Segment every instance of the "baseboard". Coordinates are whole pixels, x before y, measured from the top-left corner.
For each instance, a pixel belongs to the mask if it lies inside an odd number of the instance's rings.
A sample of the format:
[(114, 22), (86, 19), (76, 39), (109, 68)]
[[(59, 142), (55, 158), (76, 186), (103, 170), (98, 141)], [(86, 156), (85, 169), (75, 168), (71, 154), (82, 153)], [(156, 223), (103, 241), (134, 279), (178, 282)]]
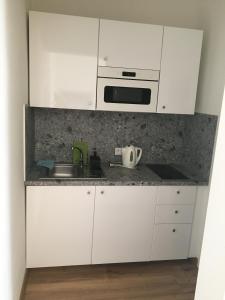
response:
[(28, 271), (26, 268), (25, 272), (22, 286), (20, 296), (20, 298), (18, 299), (23, 300), (24, 300), (25, 296), (25, 292), (27, 280), (28, 275)]

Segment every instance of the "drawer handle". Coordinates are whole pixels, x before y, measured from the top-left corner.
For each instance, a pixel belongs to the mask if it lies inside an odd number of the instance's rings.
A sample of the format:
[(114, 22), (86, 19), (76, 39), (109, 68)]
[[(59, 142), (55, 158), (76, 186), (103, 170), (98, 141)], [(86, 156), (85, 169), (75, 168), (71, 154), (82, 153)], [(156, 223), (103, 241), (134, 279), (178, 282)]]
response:
[(178, 189), (177, 194), (180, 194), (180, 191)]
[(104, 191), (101, 191), (102, 196), (104, 193)]
[(175, 210), (175, 214), (178, 214), (180, 212), (177, 210)]
[(86, 193), (89, 195), (92, 193), (89, 191)]
[(176, 231), (176, 229), (171, 230), (175, 233)]

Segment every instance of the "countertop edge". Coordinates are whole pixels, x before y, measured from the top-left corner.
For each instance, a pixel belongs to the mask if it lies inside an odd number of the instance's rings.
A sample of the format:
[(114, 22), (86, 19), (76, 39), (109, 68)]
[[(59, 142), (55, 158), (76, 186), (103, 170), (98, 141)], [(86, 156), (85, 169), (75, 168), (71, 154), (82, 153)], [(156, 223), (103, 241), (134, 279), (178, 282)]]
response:
[(115, 167), (111, 168), (106, 164), (102, 164), (102, 167), (105, 178), (91, 179), (64, 179), (44, 179), (40, 172), (44, 170), (42, 169), (32, 168), (25, 182), (25, 186), (208, 186), (208, 180), (203, 178), (198, 178), (195, 176), (190, 176), (188, 172), (181, 166), (175, 167), (179, 170), (190, 179), (162, 179), (155, 173), (144, 164), (138, 166), (138, 168), (134, 169), (119, 168)]
[(202, 181), (198, 182), (189, 180), (190, 181), (177, 181), (173, 180), (155, 181), (122, 181), (100, 181), (88, 180), (84, 181), (70, 180), (28, 180), (26, 181), (25, 182), (25, 186), (79, 186), (208, 186), (208, 182), (206, 181)]

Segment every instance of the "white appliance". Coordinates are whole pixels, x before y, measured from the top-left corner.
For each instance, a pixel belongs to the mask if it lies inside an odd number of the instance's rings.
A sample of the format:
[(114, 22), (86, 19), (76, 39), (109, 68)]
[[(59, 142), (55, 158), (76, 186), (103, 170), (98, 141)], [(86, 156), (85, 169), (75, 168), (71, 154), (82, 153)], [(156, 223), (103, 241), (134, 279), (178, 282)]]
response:
[(157, 107), (157, 103), (159, 80), (159, 71), (149, 70), (133, 69), (129, 69), (106, 67), (98, 67), (97, 97), (97, 110), (121, 111), (140, 112), (156, 112)]
[(138, 147), (132, 146), (134, 145), (130, 145), (123, 148), (122, 149), (122, 161), (123, 167), (129, 168), (131, 169), (135, 168), (139, 161), (140, 161), (142, 154), (142, 149)]

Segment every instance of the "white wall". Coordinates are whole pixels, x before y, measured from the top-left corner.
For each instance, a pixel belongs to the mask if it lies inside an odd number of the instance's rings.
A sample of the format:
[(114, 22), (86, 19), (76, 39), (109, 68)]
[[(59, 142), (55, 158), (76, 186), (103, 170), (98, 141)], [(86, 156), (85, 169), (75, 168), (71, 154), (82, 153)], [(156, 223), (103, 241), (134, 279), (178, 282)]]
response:
[(24, 0), (1, 0), (1, 5), (0, 9), (1, 15), (0, 21), (1, 35), (0, 49), (1, 57), (1, 84), (0, 91), (1, 95), (0, 124), (0, 139), (1, 143), (0, 152), (0, 181), (1, 185), (0, 192), (0, 278), (0, 299), (5, 300), (18, 300), (25, 271), (25, 196), (23, 178), (23, 138), (22, 134), (23, 114), (23, 104), (27, 103), (28, 97), (27, 53), (26, 7)]
[(1, 142), (0, 153), (0, 166), (1, 164), (0, 173), (0, 237), (0, 299), (9, 299), (9, 291), (10, 273), (9, 268), (10, 264), (9, 251), (9, 216), (8, 201), (7, 176), (8, 178), (7, 169), (7, 163), (4, 156), (8, 148), (7, 139), (7, 133), (5, 129), (5, 126), (7, 118), (6, 113), (7, 109), (6, 96), (6, 63), (5, 58), (6, 54), (6, 50), (3, 46), (5, 45), (5, 9), (3, 1), (0, 4), (0, 97), (1, 101), (0, 118), (0, 138)]
[(221, 108), (225, 78), (225, 4), (225, 0), (199, 0), (199, 26), (204, 29), (203, 53), (199, 80), (199, 84), (196, 111), (209, 114), (219, 115)]
[(199, 186), (197, 190), (195, 212), (193, 222), (192, 230), (191, 243), (189, 257), (197, 257), (199, 261), (201, 252), (203, 236), (204, 231), (206, 214), (208, 205), (209, 187), (207, 186)]
[(206, 219), (206, 223), (203, 241), (202, 253), (201, 255), (195, 300), (223, 300), (225, 291), (225, 186), (224, 182), (225, 166), (225, 138), (224, 140), (225, 132), (225, 96), (224, 94), (223, 106), (221, 114), (217, 140), (214, 158), (214, 164), (212, 174), (208, 208)]
[[(200, 71), (198, 92), (196, 110), (198, 112), (216, 115), (220, 115), (221, 107), (223, 96), (223, 92), (225, 81), (225, 20), (224, 16), (225, 8), (225, 0), (199, 0), (199, 24), (204, 30), (204, 36), (201, 67)], [(203, 232), (204, 232), (205, 218), (208, 206), (208, 198), (209, 188), (200, 188), (198, 190), (196, 207), (194, 219), (190, 253), (190, 257), (196, 257), (200, 258)]]
[(162, 0), (62, 0), (30, 0), (30, 9), (50, 12), (84, 16), (105, 18), (128, 21), (152, 23), (155, 24), (164, 24), (178, 26), (183, 26), (192, 28), (198, 26), (197, 17), (197, 5), (196, 0), (172, 0), (168, 1)]

